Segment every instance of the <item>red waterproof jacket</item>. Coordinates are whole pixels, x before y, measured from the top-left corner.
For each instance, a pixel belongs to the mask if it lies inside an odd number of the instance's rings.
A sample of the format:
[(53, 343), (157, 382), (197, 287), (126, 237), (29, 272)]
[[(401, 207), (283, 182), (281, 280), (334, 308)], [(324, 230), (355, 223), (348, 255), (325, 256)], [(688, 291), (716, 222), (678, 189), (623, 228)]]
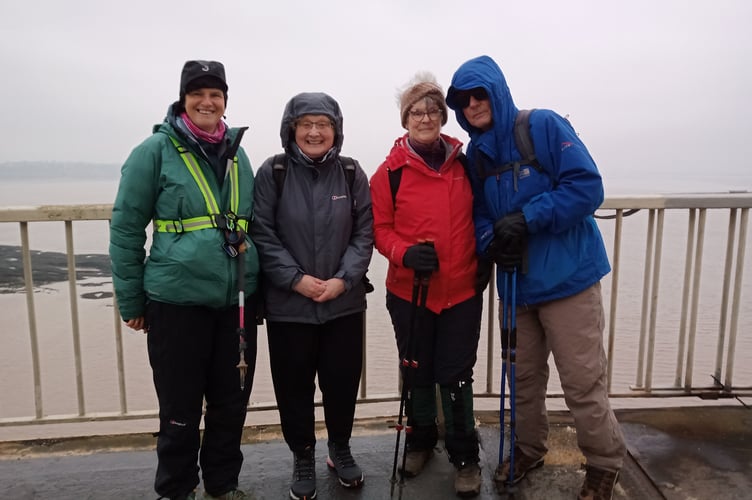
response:
[[(439, 269), (432, 274), (428, 289), (427, 308), (436, 314), (474, 296), (477, 263), (472, 210), (472, 189), (462, 164), (457, 158), (463, 144), (459, 140), (442, 134), (448, 152), (446, 160), (438, 171), (432, 169), (408, 146), (407, 135), (397, 139), (390, 153), (370, 179), (374, 224), (374, 237), (376, 249), (390, 261), (385, 285), (390, 292), (407, 301), (412, 301), (414, 271), (401, 264), (407, 248), (422, 241), (433, 241), (439, 260)], [(389, 170), (403, 170), (394, 203), (389, 178)]]

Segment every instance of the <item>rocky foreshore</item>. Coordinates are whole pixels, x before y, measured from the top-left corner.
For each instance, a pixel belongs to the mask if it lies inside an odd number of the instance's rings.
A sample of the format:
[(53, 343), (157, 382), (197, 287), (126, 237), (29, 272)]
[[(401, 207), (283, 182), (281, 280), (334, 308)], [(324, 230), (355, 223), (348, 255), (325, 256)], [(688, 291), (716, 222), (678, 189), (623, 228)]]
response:
[[(31, 261), (33, 284), (36, 287), (47, 285), (51, 283), (64, 282), (68, 280), (68, 266), (66, 254), (61, 252), (31, 250)], [(0, 293), (16, 293), (24, 290), (23, 258), (20, 246), (0, 245)], [(77, 280), (83, 280), (89, 278), (111, 278), (110, 260), (108, 254), (77, 254), (75, 258)], [(90, 298), (103, 298), (101, 291)]]

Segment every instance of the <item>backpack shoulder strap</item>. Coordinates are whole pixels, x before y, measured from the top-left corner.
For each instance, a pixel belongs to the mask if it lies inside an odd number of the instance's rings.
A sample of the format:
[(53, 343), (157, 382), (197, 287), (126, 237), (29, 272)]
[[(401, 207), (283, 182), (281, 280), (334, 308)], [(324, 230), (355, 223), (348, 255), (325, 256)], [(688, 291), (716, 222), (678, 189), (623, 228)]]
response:
[(353, 158), (344, 156), (340, 156), (340, 159), (343, 171), (345, 175), (349, 190), (352, 192), (354, 184), (356, 166), (356, 162)]
[(281, 197), (286, 175), (287, 163), (287, 159), (286, 152), (274, 155), (272, 164), (273, 172), (272, 172), (276, 187), (277, 198)]
[(533, 142), (530, 133), (529, 116), (535, 110), (520, 110), (515, 118), (514, 133), (515, 143), (522, 157), (522, 164), (528, 164), (532, 166), (541, 172), (542, 168), (536, 156)]
[[(348, 195), (351, 201), (351, 214), (354, 222), (357, 216), (357, 200), (355, 200), (353, 192), (356, 168), (360, 167), (359, 163), (353, 158), (344, 156), (340, 156), (340, 161), (348, 186), (349, 191)], [(364, 274), (361, 280), (364, 287), (365, 293), (372, 293), (375, 289), (367, 275), (367, 269), (365, 274)]]
[(463, 152), (459, 152), (456, 158), (462, 164), (463, 168), (467, 171), (468, 167), (468, 160), (466, 154)]
[(392, 200), (394, 209), (396, 207), (396, 198), (399, 188), (403, 171), (403, 167), (395, 170), (391, 169), (387, 169)]
[(354, 184), (357, 161), (351, 157), (339, 156), (341, 167), (345, 176), (348, 187), (348, 196), (350, 200), (351, 208), (351, 213), (354, 219), (357, 214), (357, 201), (354, 196)]

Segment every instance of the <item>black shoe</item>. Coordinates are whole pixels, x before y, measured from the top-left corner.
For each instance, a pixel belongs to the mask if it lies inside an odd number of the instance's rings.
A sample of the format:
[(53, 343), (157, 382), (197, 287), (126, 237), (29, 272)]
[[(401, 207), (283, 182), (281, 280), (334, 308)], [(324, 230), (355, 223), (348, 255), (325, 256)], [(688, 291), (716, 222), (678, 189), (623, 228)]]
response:
[(354, 488), (359, 487), (363, 484), (364, 478), (362, 471), (353, 458), (351, 453), (349, 444), (337, 444), (329, 442), (328, 446), (329, 450), (329, 455), (327, 458), (327, 464), (329, 468), (337, 473), (339, 481), (345, 488)]
[(315, 462), (315, 451), (313, 446), (308, 446), (303, 450), (298, 452), (294, 452), (294, 468), (292, 482), (289, 494), (292, 500), (311, 500), (315, 499), (317, 494), (316, 489)]

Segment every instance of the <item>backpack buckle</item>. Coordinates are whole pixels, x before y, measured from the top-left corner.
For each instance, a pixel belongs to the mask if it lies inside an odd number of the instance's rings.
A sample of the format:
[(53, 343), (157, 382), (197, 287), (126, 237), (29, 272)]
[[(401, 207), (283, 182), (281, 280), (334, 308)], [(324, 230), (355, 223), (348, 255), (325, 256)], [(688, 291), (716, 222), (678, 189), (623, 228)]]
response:
[(237, 215), (231, 211), (227, 211), (221, 215), (221, 219), (224, 227), (220, 226), (220, 228), (229, 231), (236, 231), (238, 220)]
[(237, 248), (228, 242), (223, 242), (221, 245), (226, 254), (231, 258), (234, 258), (238, 256), (239, 252)]

